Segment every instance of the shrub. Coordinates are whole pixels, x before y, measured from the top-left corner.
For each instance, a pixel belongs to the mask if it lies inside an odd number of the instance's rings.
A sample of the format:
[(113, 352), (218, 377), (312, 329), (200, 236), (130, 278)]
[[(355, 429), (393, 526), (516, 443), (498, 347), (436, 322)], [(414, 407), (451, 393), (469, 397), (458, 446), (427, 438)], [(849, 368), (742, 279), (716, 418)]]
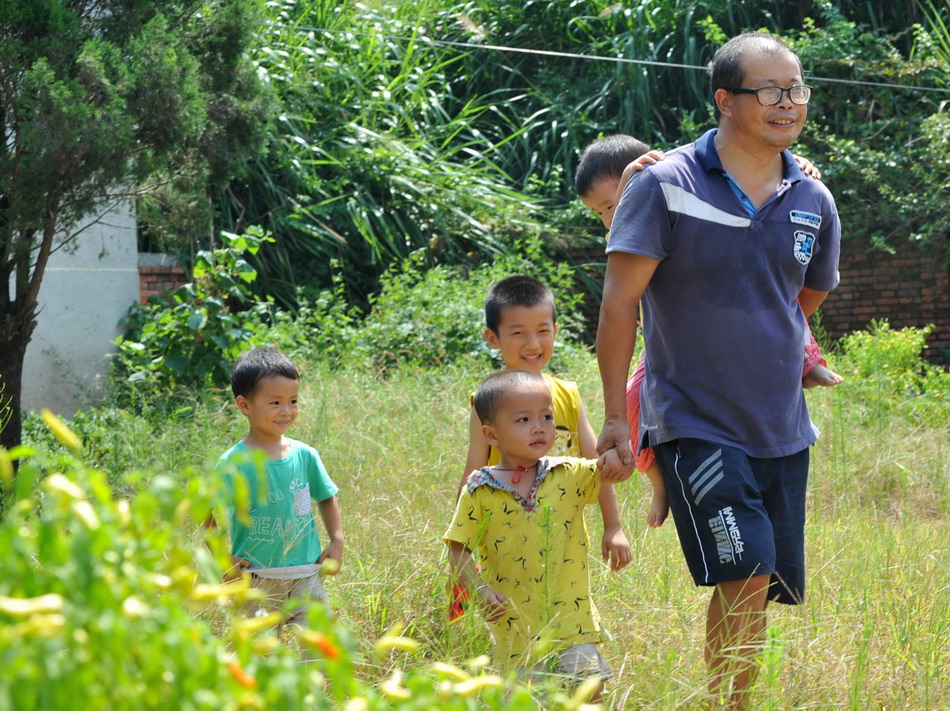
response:
[(485, 327), (483, 302), (490, 285), (501, 279), (518, 273), (533, 276), (547, 283), (555, 294), (559, 312), (559, 343), (554, 353), (559, 361), (580, 347), (574, 337), (580, 327), (579, 304), (581, 296), (576, 290), (573, 267), (563, 263), (554, 263), (542, 250), (540, 242), (533, 240), (520, 245), (517, 253), (471, 269), (443, 265), (427, 269), (423, 255), (415, 254), (383, 275), (379, 293), (372, 298), (369, 312), (362, 318), (358, 309), (340, 309), (342, 294), (324, 293), (317, 302), (304, 308), (296, 323), (299, 332), (310, 331), (310, 358), (328, 360), (336, 367), (366, 368), (383, 373), (398, 367), (432, 367), (468, 358), (483, 358), (488, 366), (489, 349), (482, 336)]
[(257, 274), (243, 256), (256, 254), (263, 243), (273, 240), (258, 228), (251, 228), (243, 235), (222, 232), (223, 248), (197, 253), (193, 274), (193, 281), (182, 286), (169, 297), (153, 297), (146, 305), (134, 304), (122, 323), (127, 329), (126, 335), (118, 337), (113, 381), (120, 401), (136, 396), (165, 395), (179, 387), (192, 388), (222, 387), (229, 382), (231, 364), (241, 351), (251, 346), (266, 345), (269, 334), (269, 324), (277, 319), (275, 307), (271, 301), (260, 302), (249, 290)]
[(946, 427), (948, 402), (950, 398), (950, 371), (928, 363), (921, 358), (927, 337), (934, 327), (892, 329), (887, 321), (872, 321), (870, 329), (846, 335), (840, 342), (844, 356), (835, 365), (846, 374), (849, 399), (857, 409), (876, 419), (884, 428), (893, 416), (898, 416), (913, 424), (941, 428)]

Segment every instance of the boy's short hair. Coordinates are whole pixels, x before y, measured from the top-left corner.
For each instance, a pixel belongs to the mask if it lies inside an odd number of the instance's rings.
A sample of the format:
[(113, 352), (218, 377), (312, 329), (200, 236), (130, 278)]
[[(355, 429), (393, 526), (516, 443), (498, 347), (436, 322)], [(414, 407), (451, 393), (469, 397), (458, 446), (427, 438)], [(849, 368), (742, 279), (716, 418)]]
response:
[(779, 37), (763, 32), (746, 32), (732, 38), (716, 52), (709, 68), (710, 89), (713, 97), (714, 116), (718, 121), (720, 113), (715, 97), (716, 91), (721, 88), (727, 89), (741, 87), (745, 77), (745, 68), (742, 61), (745, 57), (766, 54), (787, 54), (795, 58), (799, 66), (799, 71), (803, 74), (801, 61), (797, 54)]
[(507, 369), (495, 373), (485, 379), (477, 389), (473, 398), (473, 406), (480, 421), (484, 424), (493, 424), (506, 396), (520, 388), (542, 386), (547, 387), (547, 381), (539, 374), (517, 369)]
[(533, 277), (521, 275), (502, 279), (491, 287), (485, 299), (485, 315), (487, 328), (497, 334), (501, 321), (503, 308), (514, 306), (533, 306), (546, 303), (550, 304), (552, 311), (552, 321), (556, 323), (557, 319), (557, 310), (553, 294), (548, 286)]
[(575, 187), (578, 195), (583, 197), (589, 194), (597, 183), (605, 179), (619, 179), (627, 165), (646, 153), (651, 149), (640, 140), (625, 134), (616, 134), (607, 136), (592, 143), (585, 148), (575, 173)]
[(234, 397), (242, 396), (249, 397), (254, 393), (260, 381), (266, 377), (280, 376), (299, 381), (299, 375), (295, 366), (282, 352), (275, 348), (255, 348), (244, 352), (239, 356), (233, 367), (231, 375), (231, 386)]

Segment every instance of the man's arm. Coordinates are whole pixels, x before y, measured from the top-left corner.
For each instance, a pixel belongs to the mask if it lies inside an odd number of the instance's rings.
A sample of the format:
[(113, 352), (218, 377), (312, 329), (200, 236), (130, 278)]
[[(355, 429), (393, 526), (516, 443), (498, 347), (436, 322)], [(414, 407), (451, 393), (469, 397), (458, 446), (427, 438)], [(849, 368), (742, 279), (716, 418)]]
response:
[(657, 259), (621, 252), (611, 252), (608, 258), (596, 343), (597, 356), (604, 392), (605, 420), (596, 449), (601, 455), (615, 447), (624, 466), (633, 466), (634, 458), (630, 443), (630, 429), (626, 417), (626, 383), (636, 340), (637, 311), (640, 300), (659, 263)]
[(340, 511), (336, 496), (330, 497), (318, 502), (318, 509), (329, 538), (329, 542), (316, 562), (321, 563), (332, 560), (334, 564), (326, 565), (324, 569), (325, 574), (336, 575), (342, 562), (344, 538)]
[(817, 291), (806, 287), (802, 287), (798, 299), (806, 319), (811, 316), (823, 302), (829, 293), (828, 291)]

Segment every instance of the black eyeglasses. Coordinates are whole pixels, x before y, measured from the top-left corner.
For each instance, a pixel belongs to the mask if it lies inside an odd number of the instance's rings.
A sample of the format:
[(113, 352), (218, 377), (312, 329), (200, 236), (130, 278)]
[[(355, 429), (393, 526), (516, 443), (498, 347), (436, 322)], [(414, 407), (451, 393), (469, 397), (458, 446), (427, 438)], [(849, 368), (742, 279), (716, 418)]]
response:
[(788, 87), (770, 86), (752, 89), (739, 87), (726, 89), (730, 92), (740, 94), (754, 94), (761, 106), (772, 106), (778, 104), (782, 99), (783, 94), (787, 93), (792, 103), (803, 105), (809, 102), (812, 90), (811, 86), (799, 84)]

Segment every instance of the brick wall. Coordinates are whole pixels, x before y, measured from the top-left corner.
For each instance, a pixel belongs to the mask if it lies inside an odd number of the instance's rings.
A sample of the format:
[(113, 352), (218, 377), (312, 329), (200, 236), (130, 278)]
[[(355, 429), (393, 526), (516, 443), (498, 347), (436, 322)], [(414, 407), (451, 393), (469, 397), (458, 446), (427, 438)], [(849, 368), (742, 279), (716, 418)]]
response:
[(140, 303), (146, 303), (149, 297), (160, 295), (173, 291), (189, 280), (185, 270), (174, 258), (167, 254), (145, 253), (139, 253), (138, 265), (140, 284)]
[(840, 265), (841, 284), (828, 298), (822, 308), (822, 325), (829, 334), (835, 337), (857, 330), (866, 329), (872, 319), (886, 319), (894, 329), (912, 326), (921, 327), (932, 323), (935, 327), (928, 340), (925, 356), (935, 362), (950, 363), (950, 266), (947, 259), (947, 246), (939, 241), (928, 245), (905, 243), (897, 245), (894, 255), (868, 247), (857, 247), (856, 243), (845, 241)]
[[(933, 362), (950, 365), (950, 268), (947, 257), (948, 245), (938, 242), (927, 245), (905, 243), (897, 246), (894, 254), (859, 245), (856, 241), (844, 241), (840, 265), (841, 283), (829, 296), (821, 308), (822, 326), (830, 336), (836, 338), (854, 331), (867, 329), (871, 320), (887, 320), (892, 328), (922, 327), (932, 323), (935, 327), (928, 340), (924, 356)], [(571, 250), (568, 258), (575, 264), (603, 265), (604, 256), (600, 246), (592, 248)], [(582, 306), (591, 340), (596, 332), (599, 304), (598, 299), (590, 297)], [(594, 265), (589, 271), (591, 277), (601, 284), (603, 279), (603, 270)]]

